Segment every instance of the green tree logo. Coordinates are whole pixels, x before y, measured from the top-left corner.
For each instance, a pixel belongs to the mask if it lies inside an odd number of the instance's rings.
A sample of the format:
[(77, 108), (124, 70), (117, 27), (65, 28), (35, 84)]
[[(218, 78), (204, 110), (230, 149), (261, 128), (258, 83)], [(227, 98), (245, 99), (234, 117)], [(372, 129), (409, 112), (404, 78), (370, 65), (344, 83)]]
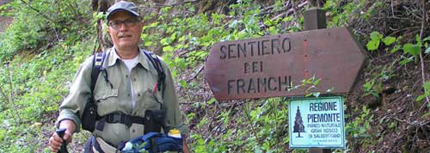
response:
[(297, 106), (297, 110), (295, 118), (294, 125), (293, 133), (298, 132), (298, 137), (300, 138), (303, 136), (300, 136), (300, 132), (305, 132), (305, 126), (304, 128), (303, 122), (300, 111), (299, 106)]

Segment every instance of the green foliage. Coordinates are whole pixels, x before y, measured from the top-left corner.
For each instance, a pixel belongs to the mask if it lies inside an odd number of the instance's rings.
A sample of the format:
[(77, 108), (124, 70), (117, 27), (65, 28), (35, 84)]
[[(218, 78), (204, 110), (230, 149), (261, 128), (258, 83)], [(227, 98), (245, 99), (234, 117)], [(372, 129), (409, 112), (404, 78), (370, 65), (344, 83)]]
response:
[[(373, 31), (370, 36), (371, 40), (366, 44), (367, 49), (370, 51), (374, 51), (378, 49), (380, 45), (381, 41), (386, 45), (384, 46), (389, 46), (398, 41), (398, 39), (394, 37), (389, 36), (385, 37), (383, 37), (383, 35), (376, 31)], [(393, 53), (399, 49), (393, 49), (391, 52)]]
[(27, 1), (14, 1), (5, 5), (11, 8), (10, 14), (15, 18), (11, 25), (4, 33), (0, 33), (0, 64), (0, 73), (5, 74), (0, 76), (1, 91), (0, 98), (0, 123), (5, 123), (0, 126), (0, 152), (49, 152), (47, 148), (40, 147), (47, 142), (46, 131), (53, 131), (53, 124), (41, 124), (50, 122), (46, 115), (52, 114), (58, 110), (59, 104), (68, 91), (68, 86), (72, 80), (74, 74), (87, 55), (91, 53), (93, 45), (91, 39), (87, 35), (94, 34), (95, 29), (91, 28), (93, 21), (87, 8), (88, 1), (64, 0), (57, 3), (53, 3), (47, 0), (39, 0)]
[[(288, 131), (288, 102), (281, 99), (283, 98), (270, 98), (266, 100), (243, 103), (237, 108), (220, 112), (216, 119), (209, 119), (207, 116), (202, 118), (196, 126), (195, 130), (192, 130), (190, 135), (194, 153), (195, 152), (276, 152), (277, 149), (281, 150), (285, 150), (289, 140), (289, 138), (284, 136), (280, 137), (280, 135)], [(223, 134), (212, 135), (209, 137), (204, 137), (199, 131), (215, 125), (217, 130), (212, 132), (220, 131)], [(206, 111), (216, 111), (213, 106), (223, 105), (214, 99), (209, 101), (205, 107)], [(194, 114), (186, 118), (191, 121), (195, 116)], [(231, 128), (231, 124), (233, 121), (238, 128)]]
[[(208, 14), (184, 14), (180, 15), (173, 13), (179, 11), (189, 12), (186, 10), (194, 10), (194, 7), (188, 3), (177, 8), (165, 7), (161, 9), (162, 14), (158, 17), (156, 21), (145, 26), (141, 37), (144, 41), (144, 46), (150, 49), (155, 49), (156, 45), (160, 45), (163, 52), (163, 57), (167, 64), (171, 67), (173, 76), (177, 76), (178, 72), (203, 63), (209, 54), (211, 46), (217, 42), (260, 37), (266, 34), (277, 34), (285, 30), (279, 26), (284, 19), (280, 18), (273, 20), (268, 16), (257, 15), (261, 13), (260, 6), (256, 5), (251, 1), (247, 0), (229, 6), (231, 10), (228, 15), (216, 13)], [(264, 29), (260, 24), (264, 24)], [(185, 86), (184, 82), (180, 83)]]
[(394, 64), (398, 61), (394, 61), (392, 64), (388, 65), (374, 65), (371, 63), (370, 62), (369, 67), (371, 67), (371, 72), (370, 70), (371, 77), (368, 78), (370, 79), (367, 79), (363, 86), (363, 91), (366, 93), (361, 96), (364, 97), (370, 95), (374, 96), (375, 97), (379, 97), (382, 92), (382, 82), (392, 79), (395, 76), (393, 68)]
[(422, 53), (424, 48), (424, 54), (429, 54), (430, 52), (430, 48), (427, 41), (430, 41), (430, 37), (424, 38), (422, 41), (417, 33), (416, 38), (416, 43), (411, 43), (399, 44), (399, 40), (403, 39), (402, 38), (401, 36), (396, 38), (397, 37), (386, 36), (388, 37), (383, 37), (383, 35), (376, 31), (373, 31), (370, 35), (370, 39), (371, 39), (366, 45), (367, 49), (372, 52), (378, 50), (380, 47), (381, 42), (383, 42), (385, 46), (385, 50), (388, 51), (388, 47), (392, 46), (392, 49), (388, 52), (392, 53), (396, 53), (399, 50), (403, 50), (403, 54), (401, 57), (402, 60), (398, 63), (401, 65), (404, 65), (415, 60), (418, 60), (418, 56)]
[[(10, 63), (9, 67), (0, 67), (1, 72), (8, 72), (8, 75), (2, 75), (0, 78), (0, 83), (4, 85), (5, 92), (13, 96), (8, 104), (4, 100), (6, 97), (1, 96), (0, 99), (3, 109), (0, 113), (0, 122), (9, 122), (10, 124), (3, 125), (2, 128), (7, 129), (5, 139), (1, 139), (0, 142), (4, 145), (0, 147), (0, 152), (17, 152), (12, 150), (16, 147), (19, 151), (19, 145), (29, 145), (30, 147), (39, 146), (42, 142), (34, 140), (40, 140), (44, 133), (33, 131), (38, 129), (28, 129), (29, 125), (27, 123), (41, 122), (44, 121), (43, 115), (52, 113), (58, 110), (59, 104), (65, 95), (67, 95), (68, 87), (73, 78), (73, 75), (84, 59), (91, 51), (92, 44), (85, 42), (78, 42), (71, 48), (63, 48), (59, 46), (46, 51), (42, 54), (36, 55), (30, 59), (24, 59), (18, 56)], [(20, 133), (18, 137), (11, 136), (22, 130), (30, 132), (28, 133)], [(16, 144), (15, 142), (23, 141), (24, 144)], [(16, 132), (12, 132), (13, 128), (18, 128)], [(32, 151), (37, 148), (27, 148)], [(74, 60), (67, 60), (72, 57)], [(8, 79), (10, 74), (12, 79)], [(88, 50), (84, 53), (82, 50)]]
[(425, 98), (430, 96), (430, 82), (425, 82), (423, 85), (424, 93), (425, 94), (421, 95), (416, 98), (416, 101), (421, 101)]
[(388, 46), (394, 43), (395, 41), (396, 43), (396, 38), (394, 37), (388, 36), (382, 39), (383, 43), (384, 41), (385, 46)]
[(89, 10), (85, 9), (89, 4), (87, 0), (83, 2), (75, 0), (63, 0), (57, 3), (53, 3), (48, 0), (33, 0), (31, 1), (23, 0), (21, 1), (15, 1), (5, 4), (5, 7), (10, 7), (12, 11), (8, 12), (14, 17), (13, 24), (9, 27), (5, 33), (0, 34), (0, 49), (0, 61), (11, 60), (14, 55), (21, 51), (35, 51), (49, 42), (61, 42), (68, 38), (76, 39), (78, 32), (84, 32), (79, 34), (88, 33), (82, 29), (95, 30), (91, 28), (88, 28), (86, 23), (88, 18)]
[[(370, 81), (366, 82), (363, 86), (363, 87), (365, 94), (364, 93), (363, 97), (369, 95), (376, 96), (374, 97), (379, 97), (379, 93), (381, 92), (378, 92), (375, 88), (375, 82), (377, 82), (373, 79)], [(380, 87), (379, 85), (378, 87)]]
[(316, 78), (314, 75), (313, 77), (306, 79), (302, 80), (302, 84), (300, 86), (307, 88), (305, 89), (305, 93), (308, 93), (304, 96), (308, 97), (311, 96), (317, 97), (321, 94), (318, 92), (309, 92), (313, 89), (317, 88), (317, 86), (320, 82), (321, 80), (320, 78)]
[(369, 137), (371, 136), (370, 129), (370, 123), (372, 122), (373, 118), (374, 115), (369, 112), (372, 111), (365, 106), (364, 106), (360, 109), (355, 109), (356, 112), (361, 112), (356, 114), (360, 114), (360, 115), (356, 117), (349, 122), (345, 125), (345, 132), (346, 132), (348, 136), (352, 137), (356, 140), (361, 143), (367, 144), (371, 143)]
[[(430, 116), (430, 112), (428, 112), (426, 113), (421, 116), (422, 118), (426, 118), (426, 117)], [(428, 103), (427, 107), (430, 107)]]
[(350, 2), (346, 2), (346, 4), (342, 4), (345, 2), (342, 0), (327, 0), (323, 7), (324, 10), (330, 13), (329, 20), (331, 17), (331, 22), (328, 22), (327, 25), (329, 27), (340, 27), (349, 22), (350, 22), (350, 19), (356, 18), (361, 15), (362, 18), (369, 18), (365, 16), (369, 16), (374, 13), (372, 10), (365, 11), (365, 13), (361, 14), (362, 9), (365, 4), (365, 0), (354, 1)]
[(377, 50), (379, 46), (380, 42), (383, 37), (383, 35), (378, 32), (375, 31), (371, 33), (371, 39), (367, 44), (366, 46), (369, 51)]
[[(408, 43), (404, 44), (402, 49), (403, 49), (404, 56), (402, 61), (399, 62), (401, 63), (399, 64), (404, 65), (414, 60), (415, 58), (415, 61), (418, 61), (418, 57), (422, 52), (423, 54), (423, 48), (427, 48), (424, 52), (425, 54), (429, 54), (427, 53), (430, 52), (428, 48), (428, 44), (426, 41), (430, 40), (430, 37), (424, 38), (422, 41), (417, 33), (416, 38), (416, 43)], [(405, 57), (409, 55), (411, 57), (407, 58), (409, 57)]]
[(423, 46), (424, 44), (424, 48), (426, 48), (424, 52), (425, 54), (429, 54), (430, 52), (430, 47), (428, 43), (430, 40), (430, 36), (425, 38), (424, 38), (422, 42), (424, 42)]
[(421, 50), (420, 46), (418, 44), (414, 44), (408, 43), (404, 45), (403, 46), (404, 53), (407, 53), (412, 55), (415, 56), (419, 55), (419, 54)]

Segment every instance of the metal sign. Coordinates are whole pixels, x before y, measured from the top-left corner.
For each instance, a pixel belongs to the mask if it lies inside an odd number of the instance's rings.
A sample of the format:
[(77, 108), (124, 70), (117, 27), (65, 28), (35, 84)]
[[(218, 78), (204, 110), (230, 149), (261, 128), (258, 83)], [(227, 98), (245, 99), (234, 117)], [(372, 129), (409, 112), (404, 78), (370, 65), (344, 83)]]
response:
[(350, 31), (346, 28), (332, 28), (325, 29), (270, 36), (253, 39), (223, 42), (219, 42), (213, 45), (205, 66), (205, 76), (216, 99), (223, 100), (270, 97), (283, 96), (301, 96), (306, 94), (306, 87), (300, 85), (302, 80), (313, 77), (321, 79), (319, 84), (311, 92), (327, 93), (327, 90), (331, 89), (330, 93), (337, 94), (341, 94), (348, 93), (351, 89), (360, 70), (363, 65), (365, 57), (359, 44), (358, 45)]
[(289, 147), (292, 148), (346, 148), (344, 125), (344, 108), (343, 110), (344, 99), (340, 96), (336, 96), (334, 97), (304, 98), (296, 99), (291, 99), (289, 106)]

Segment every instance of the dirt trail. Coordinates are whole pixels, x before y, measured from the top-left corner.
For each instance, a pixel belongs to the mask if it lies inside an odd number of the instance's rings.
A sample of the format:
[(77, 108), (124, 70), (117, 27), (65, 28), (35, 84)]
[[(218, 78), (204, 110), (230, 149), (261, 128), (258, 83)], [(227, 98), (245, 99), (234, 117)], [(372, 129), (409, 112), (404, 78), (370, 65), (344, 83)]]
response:
[(12, 23), (13, 19), (12, 17), (8, 17), (0, 16), (0, 32), (4, 32), (8, 26)]
[[(13, 19), (14, 18), (10, 17), (0, 16), (0, 32), (4, 32), (7, 27), (12, 23)], [(0, 0), (0, 6), (10, 1), (11, 0)]]

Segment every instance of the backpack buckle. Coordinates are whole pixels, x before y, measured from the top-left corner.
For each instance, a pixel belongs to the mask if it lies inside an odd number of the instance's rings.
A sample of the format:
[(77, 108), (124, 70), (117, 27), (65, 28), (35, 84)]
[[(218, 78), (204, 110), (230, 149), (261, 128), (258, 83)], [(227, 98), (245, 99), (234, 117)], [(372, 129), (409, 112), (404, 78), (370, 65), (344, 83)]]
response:
[(107, 121), (111, 123), (121, 123), (123, 119), (122, 114), (118, 113), (114, 113), (107, 116)]
[(159, 83), (156, 83), (153, 88), (152, 93), (154, 96), (155, 94), (158, 89), (158, 87)]

